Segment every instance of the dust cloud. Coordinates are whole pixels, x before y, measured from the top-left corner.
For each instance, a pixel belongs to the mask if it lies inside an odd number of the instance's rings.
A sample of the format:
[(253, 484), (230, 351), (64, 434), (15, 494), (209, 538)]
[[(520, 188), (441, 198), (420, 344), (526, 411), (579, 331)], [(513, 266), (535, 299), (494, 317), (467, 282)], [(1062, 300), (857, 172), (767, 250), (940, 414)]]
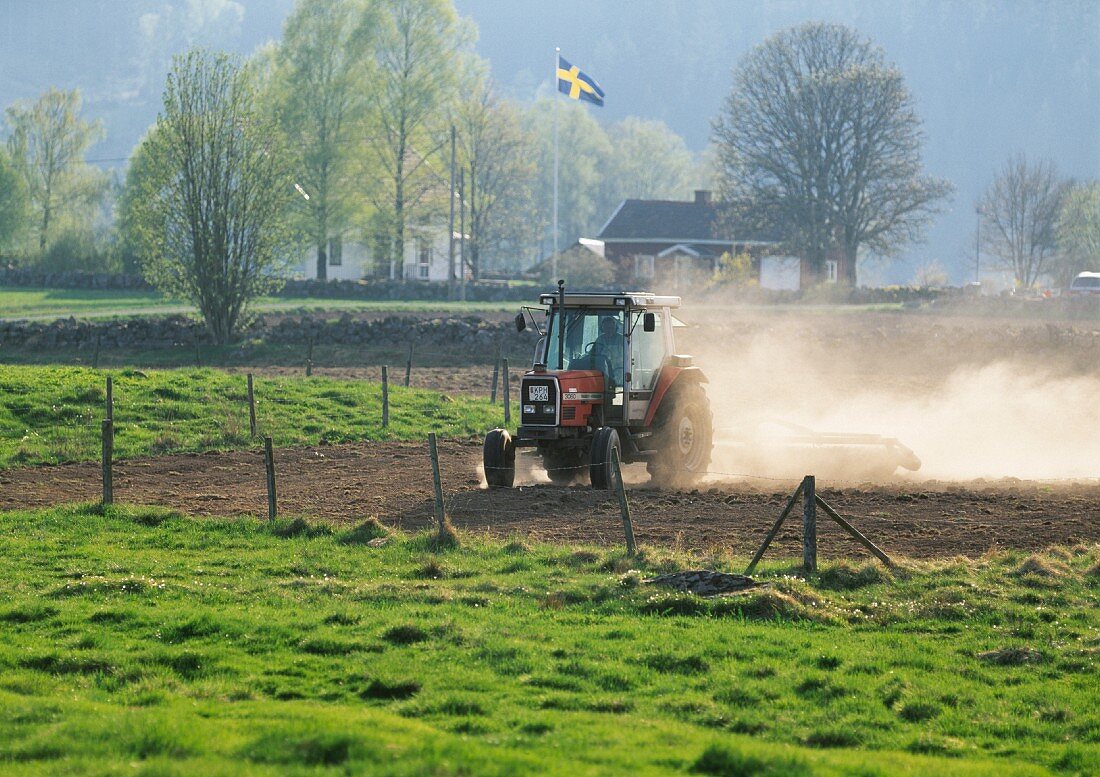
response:
[[(1091, 479), (1100, 477), (1100, 364), (1096, 360), (1099, 332), (1093, 340), (1070, 339), (1070, 347), (1051, 343), (1021, 354), (1020, 335), (1010, 341), (993, 326), (927, 333), (928, 321), (880, 326), (854, 318), (843, 321), (778, 322), (692, 327), (685, 338), (710, 380), (708, 391), (715, 414), (716, 446), (711, 470), (721, 474), (790, 478), (810, 473), (836, 480), (857, 481), (902, 478), (914, 480), (1029, 479)], [(920, 471), (893, 470), (889, 441), (833, 439), (824, 445), (807, 431), (864, 434), (895, 438), (921, 459)]]

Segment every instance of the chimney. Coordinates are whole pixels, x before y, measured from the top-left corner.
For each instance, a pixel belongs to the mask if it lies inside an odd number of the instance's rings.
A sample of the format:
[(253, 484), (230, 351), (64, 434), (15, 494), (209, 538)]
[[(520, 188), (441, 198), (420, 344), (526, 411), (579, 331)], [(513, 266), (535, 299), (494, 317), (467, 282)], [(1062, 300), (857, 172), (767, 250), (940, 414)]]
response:
[(696, 205), (711, 205), (713, 200), (711, 190), (694, 190), (694, 201)]

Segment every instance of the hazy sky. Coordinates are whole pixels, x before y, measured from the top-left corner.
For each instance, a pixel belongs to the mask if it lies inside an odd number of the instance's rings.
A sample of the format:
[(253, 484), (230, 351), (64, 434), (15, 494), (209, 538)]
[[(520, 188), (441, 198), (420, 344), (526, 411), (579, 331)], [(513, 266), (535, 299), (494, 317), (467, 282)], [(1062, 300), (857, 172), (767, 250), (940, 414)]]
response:
[[(779, 29), (811, 20), (842, 21), (876, 42), (902, 71), (924, 121), (928, 172), (952, 180), (958, 188), (950, 208), (929, 232), (929, 243), (910, 257), (936, 258), (956, 268), (956, 280), (961, 280), (973, 258), (974, 202), (1007, 157), (1016, 152), (1052, 159), (1066, 176), (1100, 179), (1100, 0), (1046, 0), (1042, 2), (994, 2), (990, 0), (801, 1), (795, 0), (553, 0), (454, 0), (458, 9), (479, 27), (478, 52), (490, 62), (494, 77), (514, 98), (529, 99), (548, 86), (554, 47), (601, 82), (608, 96), (605, 109), (591, 108), (599, 119), (610, 122), (631, 115), (664, 120), (697, 151), (707, 146), (711, 124), (731, 84), (731, 70), (741, 56)], [(83, 90), (87, 116), (103, 118), (109, 137), (92, 152), (107, 165), (124, 159), (155, 116), (170, 55), (197, 43), (247, 53), (277, 36), (294, 0), (0, 0), (0, 106), (35, 95), (52, 85)]]

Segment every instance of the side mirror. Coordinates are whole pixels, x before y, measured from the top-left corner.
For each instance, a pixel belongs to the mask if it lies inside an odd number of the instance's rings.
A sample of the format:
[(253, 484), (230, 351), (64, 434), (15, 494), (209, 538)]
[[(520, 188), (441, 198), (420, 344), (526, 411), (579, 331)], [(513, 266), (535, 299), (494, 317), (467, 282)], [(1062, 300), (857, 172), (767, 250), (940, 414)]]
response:
[(516, 316), (514, 320), (515, 326), (517, 331), (520, 332), (524, 331), (526, 328), (526, 320), (523, 312), (519, 312)]
[(643, 313), (643, 331), (648, 333), (650, 332), (654, 332), (656, 327), (656, 317), (654, 313), (650, 312)]

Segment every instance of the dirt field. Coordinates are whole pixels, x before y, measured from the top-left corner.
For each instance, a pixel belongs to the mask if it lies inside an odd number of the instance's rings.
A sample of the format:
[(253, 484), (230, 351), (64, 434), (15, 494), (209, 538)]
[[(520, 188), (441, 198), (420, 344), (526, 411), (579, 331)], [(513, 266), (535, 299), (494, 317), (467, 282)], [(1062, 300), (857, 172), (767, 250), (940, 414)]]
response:
[[(904, 483), (831, 489), (826, 481), (819, 484), (820, 494), (889, 554), (919, 558), (982, 554), (992, 547), (1036, 549), (1053, 544), (1100, 541), (1100, 483), (1057, 484), (1004, 481), (954, 483)], [(285, 449), (276, 453), (281, 514), (323, 517), (350, 524), (370, 515), (405, 529), (425, 528), (433, 519), (430, 466), (425, 445), (398, 443), (368, 443), (356, 445)], [(619, 544), (622, 533), (617, 502), (586, 487), (562, 488), (540, 485), (490, 492), (479, 487), (480, 443), (451, 441), (442, 445), (442, 468), (449, 515), (458, 527), (503, 536), (519, 535), (555, 541)], [(750, 555), (782, 508), (794, 484), (758, 480), (742, 482), (711, 482), (692, 492), (666, 492), (635, 484), (629, 494), (639, 542), (707, 551), (722, 548), (740, 556)], [(115, 477), (115, 498), (131, 503), (156, 504), (199, 515), (262, 515), (266, 510), (263, 458), (259, 452), (152, 457), (118, 464)], [(0, 510), (34, 507), (99, 498), (99, 466), (84, 464), (0, 471)], [(821, 558), (864, 555), (863, 549), (825, 519), (818, 530)], [(769, 557), (794, 558), (800, 555), (800, 514), (788, 520)]]

